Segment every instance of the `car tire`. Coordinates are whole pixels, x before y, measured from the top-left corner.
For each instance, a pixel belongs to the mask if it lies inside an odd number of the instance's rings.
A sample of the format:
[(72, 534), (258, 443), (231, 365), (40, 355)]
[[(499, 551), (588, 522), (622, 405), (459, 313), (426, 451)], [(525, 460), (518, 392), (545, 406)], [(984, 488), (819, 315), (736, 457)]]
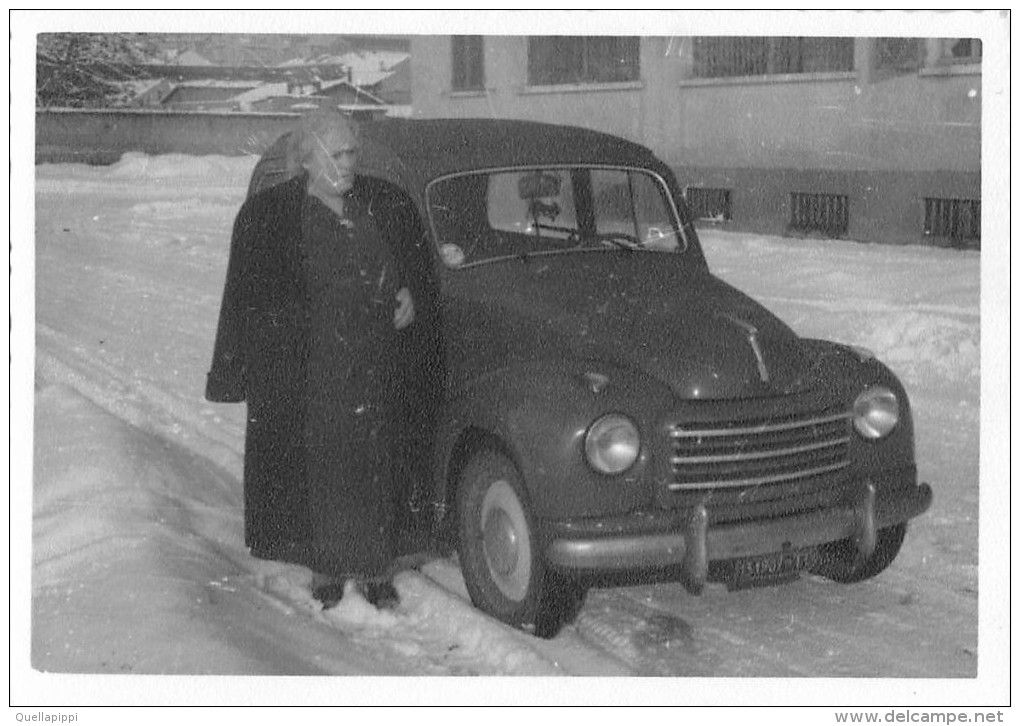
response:
[(587, 587), (579, 581), (546, 569), (541, 601), (535, 622), (534, 633), (537, 637), (547, 639), (555, 637), (565, 624), (574, 622), (582, 610), (587, 594)]
[(492, 450), (483, 450), (473, 456), (461, 472), (458, 502), (458, 549), (465, 582), (472, 601), (479, 609), (515, 627), (535, 626), (539, 619), (545, 576), (545, 568), (538, 554), (533, 520), (522, 479), (515, 465), (505, 456)]
[(875, 577), (889, 566), (899, 553), (907, 530), (906, 522), (878, 530), (876, 547), (871, 556), (862, 561), (858, 562), (856, 546), (851, 539), (847, 539), (829, 543), (819, 547), (819, 562), (810, 570), (815, 574), (840, 583), (855, 583)]

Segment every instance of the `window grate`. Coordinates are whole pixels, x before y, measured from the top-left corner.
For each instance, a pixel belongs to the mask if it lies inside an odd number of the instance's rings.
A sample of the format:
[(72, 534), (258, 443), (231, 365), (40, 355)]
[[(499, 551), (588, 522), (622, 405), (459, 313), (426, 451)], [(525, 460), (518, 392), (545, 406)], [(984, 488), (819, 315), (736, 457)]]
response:
[(936, 198), (925, 198), (925, 213), (924, 232), (925, 236), (948, 238), (954, 240), (979, 240), (981, 235), (981, 205), (980, 200)]
[(588, 37), (532, 36), (528, 38), (528, 86), (570, 84), (592, 84), (636, 81), (640, 79), (640, 37), (606, 36)]
[(704, 36), (693, 39), (693, 75), (697, 78), (716, 78), (828, 72), (849, 72), (854, 70), (854, 39), (843, 37), (771, 37)]
[(708, 220), (719, 222), (731, 220), (731, 190), (723, 188), (699, 187), (686, 187), (685, 194), (687, 202), (695, 219)]
[(849, 201), (847, 195), (794, 192), (791, 195), (791, 206), (790, 229), (804, 232), (820, 232), (830, 237), (844, 237), (849, 229)]

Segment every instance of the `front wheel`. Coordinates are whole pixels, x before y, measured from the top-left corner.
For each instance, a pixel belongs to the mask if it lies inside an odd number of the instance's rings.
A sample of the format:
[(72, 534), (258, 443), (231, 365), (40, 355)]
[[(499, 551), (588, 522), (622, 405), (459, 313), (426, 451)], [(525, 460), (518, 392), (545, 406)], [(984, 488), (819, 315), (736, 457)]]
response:
[(554, 637), (564, 624), (575, 619), (584, 603), (586, 589), (581, 583), (546, 568), (538, 552), (533, 518), (520, 474), (511, 460), (496, 451), (482, 450), (471, 459), (461, 474), (458, 504), (458, 546), (464, 579), (472, 601), (479, 609), (510, 625), (529, 630), (542, 639)]
[(819, 562), (810, 569), (813, 573), (841, 583), (854, 583), (875, 577), (891, 564), (900, 551), (907, 529), (907, 523), (902, 523), (878, 531), (876, 547), (870, 557), (859, 561), (855, 543), (850, 539), (829, 543), (819, 547)]
[(497, 452), (485, 450), (475, 455), (464, 468), (461, 477), (458, 505), (459, 551), (465, 582), (473, 603), (480, 609), (509, 624), (520, 627), (534, 624), (539, 614), (544, 578), (544, 567), (535, 550), (534, 527), (520, 476), (512, 461)]

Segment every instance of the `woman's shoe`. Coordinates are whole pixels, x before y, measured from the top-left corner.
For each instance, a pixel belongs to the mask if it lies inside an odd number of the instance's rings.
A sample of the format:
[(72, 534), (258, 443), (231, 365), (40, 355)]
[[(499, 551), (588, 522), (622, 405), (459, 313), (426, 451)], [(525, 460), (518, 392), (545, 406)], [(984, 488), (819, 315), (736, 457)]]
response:
[(359, 588), (366, 600), (371, 604), (380, 609), (394, 609), (399, 605), (400, 601), (399, 595), (390, 579), (381, 579), (379, 580), (373, 580), (363, 581), (359, 583)]
[(350, 578), (346, 577), (340, 577), (319, 573), (313, 573), (312, 584), (312, 594), (314, 598), (322, 603), (323, 609), (328, 609), (337, 605), (341, 600), (344, 594), (345, 585)]
[(367, 601), (376, 607), (382, 609), (394, 609), (399, 605), (400, 601), (399, 595), (391, 581), (383, 581), (379, 582), (370, 582), (362, 583), (361, 589)]
[(312, 586), (312, 596), (321, 602), (324, 610), (334, 607), (342, 600), (348, 581), (354, 579), (353, 585), (369, 604), (381, 609), (394, 609), (400, 602), (399, 595), (394, 586), (391, 579), (384, 577), (365, 579), (357, 579), (349, 577), (340, 577), (318, 573), (313, 573)]

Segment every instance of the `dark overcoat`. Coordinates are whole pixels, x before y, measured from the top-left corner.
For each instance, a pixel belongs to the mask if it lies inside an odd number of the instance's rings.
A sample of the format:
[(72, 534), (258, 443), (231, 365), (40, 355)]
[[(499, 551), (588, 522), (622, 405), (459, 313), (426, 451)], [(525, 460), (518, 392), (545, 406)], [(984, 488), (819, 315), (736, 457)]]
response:
[(307, 175), (301, 175), (251, 197), (243, 206), (234, 225), (228, 269), (206, 397), (217, 402), (248, 402), (244, 465), (245, 542), (256, 556), (300, 563), (325, 573), (373, 575), (387, 567), (392, 560), (395, 495), (391, 469), (393, 366), (397, 336), (392, 321), (402, 276), (370, 216), (352, 200), (346, 203), (344, 220), (306, 192)]

